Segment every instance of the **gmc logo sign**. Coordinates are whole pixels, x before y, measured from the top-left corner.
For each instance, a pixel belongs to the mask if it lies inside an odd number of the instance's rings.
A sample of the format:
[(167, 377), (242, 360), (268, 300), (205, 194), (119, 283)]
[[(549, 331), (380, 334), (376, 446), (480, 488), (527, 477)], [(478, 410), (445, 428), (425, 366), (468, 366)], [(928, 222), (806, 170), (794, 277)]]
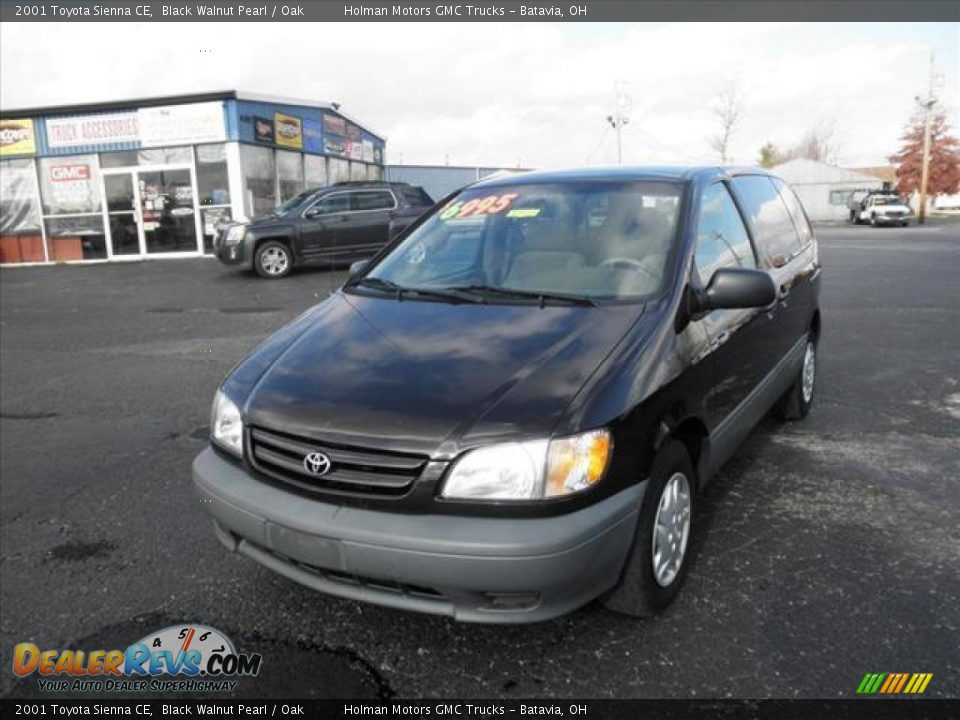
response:
[(90, 170), (89, 165), (83, 164), (75, 164), (73, 165), (64, 165), (54, 166), (50, 168), (51, 179), (55, 182), (71, 181), (90, 180)]

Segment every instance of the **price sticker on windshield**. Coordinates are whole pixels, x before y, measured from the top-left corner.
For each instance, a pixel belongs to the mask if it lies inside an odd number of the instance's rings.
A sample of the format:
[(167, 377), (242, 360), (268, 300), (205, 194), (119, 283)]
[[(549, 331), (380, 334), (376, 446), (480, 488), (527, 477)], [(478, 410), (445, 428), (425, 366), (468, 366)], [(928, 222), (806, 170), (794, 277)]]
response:
[(464, 201), (455, 201), (448, 205), (440, 212), (439, 217), (441, 221), (458, 220), (473, 217), (502, 214), (510, 207), (519, 195), (518, 193), (508, 193), (504, 194), (496, 194)]

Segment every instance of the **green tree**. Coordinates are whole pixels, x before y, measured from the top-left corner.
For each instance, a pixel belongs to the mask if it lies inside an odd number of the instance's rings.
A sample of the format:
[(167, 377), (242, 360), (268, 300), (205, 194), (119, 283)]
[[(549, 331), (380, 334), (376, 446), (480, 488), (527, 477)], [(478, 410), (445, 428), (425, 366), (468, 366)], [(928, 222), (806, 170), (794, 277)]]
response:
[(783, 155), (777, 146), (768, 141), (760, 149), (758, 165), (763, 168), (771, 168), (783, 163)]

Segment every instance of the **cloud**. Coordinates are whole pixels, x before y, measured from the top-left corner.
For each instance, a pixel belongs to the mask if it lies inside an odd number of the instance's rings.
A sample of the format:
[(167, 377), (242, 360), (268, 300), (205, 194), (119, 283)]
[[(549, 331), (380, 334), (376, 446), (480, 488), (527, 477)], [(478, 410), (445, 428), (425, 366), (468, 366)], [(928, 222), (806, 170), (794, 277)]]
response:
[(508, 23), (356, 23), (333, 24), (207, 23), (6, 24), (0, 29), (2, 72), (0, 103), (5, 107), (58, 104), (236, 88), (257, 93), (341, 102), (346, 111), (388, 137), (389, 160), (407, 162), (551, 167), (615, 161), (615, 138), (605, 121), (614, 103), (614, 82), (619, 82), (631, 99), (623, 140), (625, 162), (682, 164), (715, 160), (706, 140), (717, 128), (711, 108), (722, 86), (735, 81), (744, 99), (743, 120), (733, 136), (732, 151), (737, 162), (750, 163), (766, 140), (787, 146), (817, 124), (832, 124), (841, 143), (841, 159), (853, 164), (879, 163), (891, 152), (924, 84), (930, 47), (937, 47), (945, 79), (941, 92), (945, 107), (957, 108), (957, 32), (941, 25), (665, 24), (628, 25)]

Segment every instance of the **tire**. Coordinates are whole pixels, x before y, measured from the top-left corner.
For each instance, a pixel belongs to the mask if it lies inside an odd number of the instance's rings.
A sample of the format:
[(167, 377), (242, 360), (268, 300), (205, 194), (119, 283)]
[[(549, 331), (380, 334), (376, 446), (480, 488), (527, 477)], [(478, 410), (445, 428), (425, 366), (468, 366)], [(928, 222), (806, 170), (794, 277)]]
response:
[[(808, 334), (803, 363), (796, 379), (790, 388), (780, 399), (774, 409), (775, 416), (783, 420), (799, 420), (805, 418), (809, 411), (816, 393), (817, 347), (816, 339)], [(809, 377), (805, 379), (807, 372), (811, 373)]]
[(870, 223), (872, 227), (877, 227), (877, 220), (876, 215), (871, 215)]
[(900, 222), (901, 227), (907, 227), (909, 226), (909, 222), (905, 220)]
[[(693, 502), (696, 479), (694, 468), (686, 447), (678, 441), (670, 440), (658, 453), (654, 461), (640, 511), (632, 548), (627, 558), (619, 584), (602, 599), (604, 606), (612, 611), (636, 617), (647, 617), (660, 612), (671, 603), (679, 591), (688, 570), (691, 551)], [(659, 521), (671, 534), (660, 533), (661, 542), (666, 543), (668, 553), (673, 546), (679, 548), (679, 563), (665, 563), (658, 578), (654, 561), (654, 531)], [(672, 498), (677, 499), (677, 514), (672, 514), (669, 506), (665, 505)]]
[(289, 247), (284, 243), (277, 241), (267, 241), (257, 247), (254, 258), (254, 267), (257, 274), (264, 278), (273, 279), (284, 277), (290, 273), (293, 267), (293, 258)]

